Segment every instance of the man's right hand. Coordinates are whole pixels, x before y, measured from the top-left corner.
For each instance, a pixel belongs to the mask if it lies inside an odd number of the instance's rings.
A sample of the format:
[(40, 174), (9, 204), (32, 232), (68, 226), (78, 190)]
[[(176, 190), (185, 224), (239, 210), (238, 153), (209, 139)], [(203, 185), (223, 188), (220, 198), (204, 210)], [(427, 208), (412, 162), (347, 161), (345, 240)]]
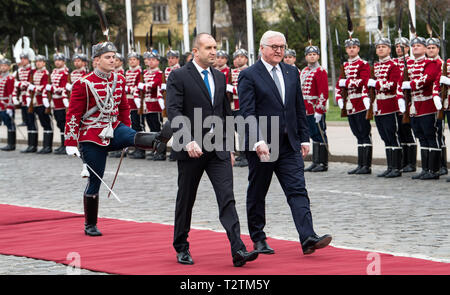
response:
[(186, 145), (186, 149), (188, 153), (191, 158), (198, 158), (203, 155), (203, 153), (201, 149), (198, 144), (197, 144), (194, 140)]
[(269, 149), (266, 143), (260, 143), (256, 148), (256, 152), (258, 156), (259, 157), (261, 162), (268, 162), (270, 159), (270, 154)]
[(79, 157), (81, 156), (79, 151), (77, 147), (71, 146), (67, 146), (66, 149), (66, 153), (70, 156), (75, 156)]

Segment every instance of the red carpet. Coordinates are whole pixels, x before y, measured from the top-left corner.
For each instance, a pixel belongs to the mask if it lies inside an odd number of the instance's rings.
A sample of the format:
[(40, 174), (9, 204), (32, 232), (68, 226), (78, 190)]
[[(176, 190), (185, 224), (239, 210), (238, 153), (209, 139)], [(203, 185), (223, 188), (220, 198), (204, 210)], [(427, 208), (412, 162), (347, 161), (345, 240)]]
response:
[[(263, 275), (295, 275), (300, 274), (319, 275), (326, 274), (365, 275), (374, 263), (373, 258), (368, 257), (368, 252), (328, 247), (308, 256), (302, 255), (299, 243), (295, 242), (268, 238), (268, 243), (276, 250), (276, 255), (261, 255), (257, 260), (239, 268), (233, 267), (229, 245), (226, 234), (207, 230), (192, 230), (190, 236), (191, 251), (195, 264), (191, 266), (181, 265), (176, 262), (176, 254), (172, 246), (173, 226), (146, 222), (142, 223), (104, 218), (99, 219), (99, 228), (103, 233), (103, 237), (89, 237), (84, 235), (83, 229), (84, 217), (73, 213), (7, 205), (0, 205), (0, 254), (22, 256), (68, 264), (67, 255), (71, 252), (78, 252), (81, 258), (81, 268), (103, 272), (120, 274), (215, 275)], [(412, 258), (400, 257), (379, 253), (380, 269), (382, 275), (403, 274), (450, 274), (450, 264)], [(248, 236), (243, 236), (244, 242), (250, 250), (252, 244)]]

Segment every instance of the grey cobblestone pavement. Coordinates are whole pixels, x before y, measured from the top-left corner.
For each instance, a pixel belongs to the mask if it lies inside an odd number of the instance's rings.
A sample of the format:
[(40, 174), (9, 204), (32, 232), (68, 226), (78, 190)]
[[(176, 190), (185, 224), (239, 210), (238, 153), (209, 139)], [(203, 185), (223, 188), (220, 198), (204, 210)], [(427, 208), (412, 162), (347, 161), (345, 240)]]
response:
[[(383, 170), (385, 166), (374, 166), (372, 175), (351, 176), (346, 173), (354, 164), (331, 162), (327, 173), (311, 173), (305, 174), (315, 229), (318, 235), (328, 233), (333, 235), (332, 246), (373, 251), (450, 262), (450, 219), (448, 215), (450, 211), (450, 183), (446, 182), (444, 177), (437, 181), (413, 181), (410, 173), (396, 179), (380, 179), (375, 175)], [(20, 154), (21, 145), (15, 152), (0, 152), (0, 203), (82, 213), (82, 193), (87, 182), (80, 177), (81, 163), (78, 159), (54, 155)], [(177, 183), (177, 162), (156, 162), (144, 160), (134, 160), (125, 158), (114, 189), (123, 203), (118, 203), (114, 198), (106, 199), (106, 189), (101, 187), (100, 216), (144, 222), (173, 223)], [(298, 241), (298, 237), (287, 202), (275, 175), (266, 200), (267, 224), (265, 230), (269, 237)], [(218, 208), (211, 185), (205, 174), (200, 185), (193, 213), (192, 226), (196, 228), (223, 231), (218, 219)], [(67, 274), (67, 267), (57, 263), (13, 256), (0, 255), (0, 274)], [(245, 207), (248, 168), (234, 167), (234, 191), (243, 234), (248, 234)], [(108, 158), (104, 180), (108, 183), (112, 182), (119, 159)], [(98, 274), (83, 269), (80, 274)]]

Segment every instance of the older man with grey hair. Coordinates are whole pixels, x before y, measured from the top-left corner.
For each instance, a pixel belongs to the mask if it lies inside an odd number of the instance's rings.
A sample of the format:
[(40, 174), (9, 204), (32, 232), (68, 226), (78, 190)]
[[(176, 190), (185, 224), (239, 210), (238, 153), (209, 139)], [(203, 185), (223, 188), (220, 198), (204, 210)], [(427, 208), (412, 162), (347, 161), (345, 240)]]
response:
[[(240, 108), (244, 118), (255, 118), (258, 123), (248, 127), (245, 137), (246, 141), (245, 148), (249, 166), (249, 183), (247, 193), (247, 214), (250, 236), (254, 244), (254, 249), (263, 254), (273, 254), (274, 250), (266, 243), (266, 235), (263, 230), (265, 225), (265, 198), (269, 188), (274, 171), (286, 195), (300, 239), (303, 254), (309, 254), (328, 245), (332, 239), (331, 235), (318, 236), (313, 229), (310, 202), (305, 184), (303, 158), (309, 153), (309, 135), (298, 69), (282, 62), (286, 47), (286, 40), (282, 32), (268, 31), (263, 34), (260, 43), (261, 59), (251, 66), (240, 73), (238, 85)], [(261, 133), (265, 126), (260, 125), (263, 117), (269, 118), (267, 122), (267, 136)], [(251, 147), (248, 138), (257, 138), (257, 142)], [(278, 125), (271, 126), (273, 119), (278, 119)], [(279, 153), (276, 159), (273, 151), (278, 148)]]

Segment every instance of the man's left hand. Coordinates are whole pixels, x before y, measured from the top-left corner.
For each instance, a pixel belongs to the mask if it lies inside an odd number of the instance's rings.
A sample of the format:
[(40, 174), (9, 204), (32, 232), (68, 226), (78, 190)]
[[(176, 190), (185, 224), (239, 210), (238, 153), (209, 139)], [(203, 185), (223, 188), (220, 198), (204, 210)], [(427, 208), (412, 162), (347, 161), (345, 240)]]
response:
[(234, 167), (235, 161), (235, 154), (232, 152), (230, 152), (231, 159), (231, 163), (232, 167)]

